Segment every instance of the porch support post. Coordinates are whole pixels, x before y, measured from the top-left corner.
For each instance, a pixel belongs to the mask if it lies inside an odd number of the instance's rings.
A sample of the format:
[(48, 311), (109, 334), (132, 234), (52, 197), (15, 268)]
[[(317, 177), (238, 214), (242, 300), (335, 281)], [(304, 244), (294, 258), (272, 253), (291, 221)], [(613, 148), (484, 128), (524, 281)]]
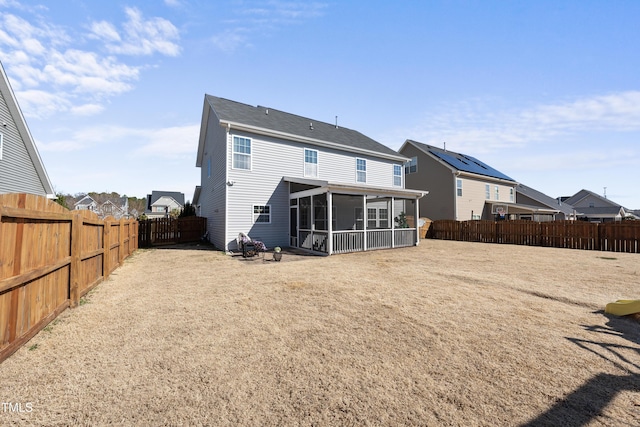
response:
[(363, 251), (367, 251), (367, 224), (368, 214), (366, 200), (367, 197), (365, 193), (363, 196)]
[(332, 214), (332, 199), (333, 195), (331, 191), (327, 191), (327, 214), (328, 222), (327, 226), (328, 232), (327, 240), (328, 238), (327, 246), (327, 250), (329, 255), (331, 255), (333, 251), (332, 242), (333, 244), (333, 232), (332, 223), (333, 219)]
[(391, 202), (390, 217), (389, 219), (391, 223), (392, 234), (391, 245), (392, 248), (395, 248), (395, 222), (394, 218), (395, 218), (394, 214), (395, 198), (393, 195), (391, 198)]
[(419, 230), (419, 200), (417, 197), (415, 200), (415, 215), (414, 226), (416, 231), (415, 238), (415, 245), (418, 246), (420, 241)]

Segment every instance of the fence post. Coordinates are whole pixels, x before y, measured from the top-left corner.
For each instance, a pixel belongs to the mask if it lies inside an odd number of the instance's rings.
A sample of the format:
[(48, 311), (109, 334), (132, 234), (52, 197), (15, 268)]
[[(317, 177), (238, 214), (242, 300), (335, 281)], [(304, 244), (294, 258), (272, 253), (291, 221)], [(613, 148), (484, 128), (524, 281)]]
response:
[(103, 224), (103, 246), (104, 250), (103, 261), (103, 280), (107, 279), (110, 273), (111, 269), (111, 265), (110, 235), (110, 231), (111, 225), (109, 219), (104, 219)]
[(71, 231), (71, 261), (70, 270), (69, 291), (70, 307), (73, 308), (78, 306), (79, 300), (79, 285), (81, 269), (81, 244), (82, 222), (82, 218), (79, 213), (74, 213), (72, 216)]
[(124, 256), (124, 220), (122, 217), (119, 222), (119, 238), (118, 263), (120, 266), (122, 265), (125, 257)]

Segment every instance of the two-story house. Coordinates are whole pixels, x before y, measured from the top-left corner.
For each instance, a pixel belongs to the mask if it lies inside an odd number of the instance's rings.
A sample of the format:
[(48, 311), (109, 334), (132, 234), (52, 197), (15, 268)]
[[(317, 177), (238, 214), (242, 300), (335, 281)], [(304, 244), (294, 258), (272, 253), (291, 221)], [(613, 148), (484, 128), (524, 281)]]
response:
[(160, 191), (153, 190), (152, 193), (147, 195), (147, 207), (145, 211), (145, 216), (150, 219), (155, 218), (163, 218), (171, 216), (172, 214), (177, 215), (184, 208), (185, 202), (185, 198), (184, 193), (180, 192)]
[(0, 62), (0, 193), (28, 193), (55, 198), (54, 190), (23, 115), (20, 109), (3, 67)]
[(196, 203), (202, 216), (207, 217), (209, 238), (215, 246), (228, 251), (237, 250), (236, 239), (241, 232), (262, 241), (268, 246), (295, 247), (323, 254), (329, 254), (416, 245), (420, 242), (414, 222), (419, 216), (418, 201), (426, 192), (405, 189), (403, 165), (407, 159), (395, 151), (354, 130), (261, 106), (253, 106), (205, 94), (196, 166), (201, 168), (201, 183)]
[(513, 179), (488, 165), (473, 157), (411, 140), (406, 140), (399, 152), (410, 159), (405, 168), (406, 187), (416, 189), (429, 188), (429, 199), (421, 201), (420, 211), (422, 215), (434, 220), (451, 219), (460, 221), (476, 219), (508, 219), (512, 215), (523, 212), (516, 205), (515, 195), (517, 182)]

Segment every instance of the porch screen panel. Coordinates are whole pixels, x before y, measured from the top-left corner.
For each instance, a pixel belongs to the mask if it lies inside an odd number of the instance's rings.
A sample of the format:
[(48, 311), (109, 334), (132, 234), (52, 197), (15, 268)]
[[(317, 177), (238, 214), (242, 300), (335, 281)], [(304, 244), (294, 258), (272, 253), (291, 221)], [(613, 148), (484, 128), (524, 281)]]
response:
[(311, 229), (311, 197), (306, 197), (299, 199), (299, 204), (300, 226), (299, 224), (300, 229), (306, 230)]
[(327, 196), (328, 195), (324, 194), (313, 196), (315, 230), (328, 230), (327, 200)]

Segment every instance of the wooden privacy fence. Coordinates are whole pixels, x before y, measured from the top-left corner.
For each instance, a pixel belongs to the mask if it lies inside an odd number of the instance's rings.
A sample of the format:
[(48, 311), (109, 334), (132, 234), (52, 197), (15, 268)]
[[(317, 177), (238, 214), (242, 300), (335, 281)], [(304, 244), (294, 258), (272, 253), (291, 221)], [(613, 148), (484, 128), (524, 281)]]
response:
[(207, 222), (205, 217), (190, 216), (181, 218), (161, 218), (144, 220), (139, 222), (139, 226), (138, 243), (139, 247), (148, 247), (158, 245), (192, 242), (200, 240), (206, 232)]
[(543, 222), (521, 221), (470, 221), (436, 220), (432, 225), (428, 237), (437, 239), (476, 242), (513, 244), (562, 248), (635, 253), (640, 253), (640, 222), (629, 221), (614, 223), (592, 223), (580, 221), (565, 221)]
[(102, 281), (130, 255), (137, 249), (137, 220), (99, 219), (96, 214), (88, 211), (71, 211), (41, 196), (22, 194), (0, 194), (0, 363), (8, 357), (68, 307), (76, 307), (81, 297)]

